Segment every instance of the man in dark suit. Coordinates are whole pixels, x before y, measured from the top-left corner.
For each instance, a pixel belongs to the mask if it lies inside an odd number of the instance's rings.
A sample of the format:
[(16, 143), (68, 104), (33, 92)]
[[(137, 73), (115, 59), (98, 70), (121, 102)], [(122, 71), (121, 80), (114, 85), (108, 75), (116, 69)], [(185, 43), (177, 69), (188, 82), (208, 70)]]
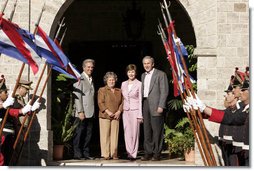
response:
[(83, 61), (83, 72), (81, 75), (80, 81), (74, 83), (74, 87), (75, 103), (76, 112), (75, 115), (76, 119), (74, 123), (74, 124), (79, 123), (76, 129), (75, 130), (73, 142), (74, 150), (74, 158), (77, 159), (93, 160), (94, 158), (90, 156), (89, 148), (90, 142), (92, 135), (93, 124), (94, 112), (94, 92), (95, 92), (93, 83), (92, 78), (92, 73), (94, 69), (95, 61), (92, 59), (87, 59)]
[(162, 149), (163, 141), (164, 119), (164, 110), (166, 107), (166, 102), (169, 90), (169, 88), (167, 76), (164, 72), (154, 68), (154, 59), (150, 56), (145, 56), (143, 59), (143, 65), (146, 72), (142, 74), (141, 78), (142, 82), (143, 107), (144, 129), (144, 149), (145, 155), (140, 160), (145, 161), (152, 159), (154, 161), (159, 161)]

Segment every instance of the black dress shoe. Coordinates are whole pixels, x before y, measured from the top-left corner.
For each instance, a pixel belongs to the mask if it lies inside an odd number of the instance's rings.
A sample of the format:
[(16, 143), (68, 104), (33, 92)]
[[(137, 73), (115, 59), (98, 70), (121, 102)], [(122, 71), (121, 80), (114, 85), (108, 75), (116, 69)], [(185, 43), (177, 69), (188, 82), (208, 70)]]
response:
[(135, 159), (137, 158), (128, 157), (128, 160), (133, 161), (137, 160)]
[(152, 156), (151, 158), (151, 155), (149, 155), (145, 154), (145, 155), (141, 157), (141, 161), (147, 161), (151, 160)]
[(84, 159), (87, 160), (94, 160), (96, 158), (89, 156), (85, 156)]
[(160, 161), (160, 156), (153, 156), (152, 161)]

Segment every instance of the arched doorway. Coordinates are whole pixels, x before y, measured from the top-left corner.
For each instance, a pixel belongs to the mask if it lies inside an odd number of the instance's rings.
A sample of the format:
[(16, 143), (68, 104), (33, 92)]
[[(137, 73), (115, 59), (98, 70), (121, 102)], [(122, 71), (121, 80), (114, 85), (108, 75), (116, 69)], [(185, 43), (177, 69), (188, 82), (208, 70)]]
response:
[[(118, 76), (118, 80), (117, 87), (120, 87), (122, 81), (126, 80), (125, 68), (128, 64), (133, 63), (137, 65), (138, 69), (138, 80), (143, 71), (142, 58), (146, 55), (152, 55), (155, 59), (156, 67), (167, 72), (170, 78), (170, 67), (167, 61), (165, 51), (160, 38), (157, 34), (158, 17), (163, 22), (159, 2), (155, 0), (145, 0), (147, 1), (137, 0), (129, 1), (121, 0), (117, 1), (113, 0), (106, 1), (98, 0), (76, 0), (63, 12), (59, 11), (60, 18), (65, 17), (67, 32), (63, 42), (63, 50), (69, 57), (73, 64), (77, 66), (78, 70), (82, 73), (82, 61), (87, 58), (92, 58), (96, 60), (96, 65), (93, 77), (94, 77), (95, 87), (96, 91), (103, 86), (103, 76), (108, 71), (114, 71)], [(186, 46), (187, 44), (196, 46), (195, 34), (189, 17), (177, 0), (173, 0), (170, 9), (173, 18), (176, 22), (176, 28), (178, 35)], [(99, 137), (98, 120), (95, 120), (94, 134), (92, 142), (95, 155), (99, 155)], [(121, 129), (119, 137), (119, 151), (125, 152), (123, 133)], [(96, 112), (96, 116), (98, 116), (98, 112)], [(98, 110), (96, 105), (96, 111)], [(142, 145), (142, 141), (139, 143)]]

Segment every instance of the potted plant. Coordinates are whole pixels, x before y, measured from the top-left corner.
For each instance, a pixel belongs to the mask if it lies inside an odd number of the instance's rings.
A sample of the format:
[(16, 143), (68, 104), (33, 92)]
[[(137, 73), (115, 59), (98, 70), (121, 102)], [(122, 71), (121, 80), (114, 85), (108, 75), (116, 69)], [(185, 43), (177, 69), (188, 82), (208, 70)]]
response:
[(53, 158), (57, 160), (59, 160), (63, 158), (64, 147), (70, 148), (71, 146), (71, 142), (76, 125), (73, 125), (73, 101), (72, 86), (74, 81), (63, 74), (58, 74), (57, 76), (54, 84), (55, 84), (53, 92), (54, 92), (53, 96), (52, 107), (52, 119), (53, 141)]
[[(168, 146), (169, 153), (172, 155), (176, 155), (177, 156), (181, 159), (185, 159), (186, 161), (186, 157), (184, 156), (187, 152), (187, 154), (194, 150), (195, 141), (193, 133), (190, 127), (189, 119), (187, 117), (183, 117), (185, 118), (180, 119), (174, 129), (170, 129), (166, 124), (165, 127), (165, 133), (164, 138), (165, 142)], [(191, 157), (192, 161), (193, 161), (194, 157)]]

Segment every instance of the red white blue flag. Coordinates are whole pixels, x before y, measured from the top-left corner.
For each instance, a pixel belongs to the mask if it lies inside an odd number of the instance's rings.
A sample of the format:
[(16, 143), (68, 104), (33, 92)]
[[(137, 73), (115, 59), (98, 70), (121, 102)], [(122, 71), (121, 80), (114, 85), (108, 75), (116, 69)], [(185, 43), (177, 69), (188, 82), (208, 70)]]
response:
[(9, 56), (21, 61), (29, 65), (35, 75), (37, 73), (39, 68), (37, 63), (39, 58), (30, 46), (23, 39), (22, 35), (19, 33), (22, 29), (17, 25), (5, 19), (0, 14), (0, 53), (2, 53)]
[(38, 26), (38, 30), (36, 35), (35, 36), (35, 44), (37, 45), (42, 57), (46, 59), (49, 64), (60, 67), (64, 68), (65, 67), (68, 65), (69, 61), (68, 57), (67, 57), (54, 41)]
[[(69, 60), (67, 61), (69, 61), (68, 65), (64, 68), (61, 68), (57, 66), (53, 66), (53, 69), (70, 77), (78, 80), (80, 79), (81, 75), (77, 69), (73, 66)], [(58, 41), (55, 38), (55, 41), (54, 41), (59, 48), (60, 49), (62, 50), (62, 48)]]
[(41, 57), (45, 58), (47, 63), (52, 65), (52, 69), (53, 69), (70, 77), (75, 79), (79, 79), (81, 75), (80, 74), (78, 70), (72, 65), (68, 57), (63, 52), (61, 47), (57, 41), (53, 41), (42, 29), (42, 28), (38, 26), (38, 30), (36, 35), (35, 36), (35, 42), (38, 47), (39, 52), (41, 55)]

